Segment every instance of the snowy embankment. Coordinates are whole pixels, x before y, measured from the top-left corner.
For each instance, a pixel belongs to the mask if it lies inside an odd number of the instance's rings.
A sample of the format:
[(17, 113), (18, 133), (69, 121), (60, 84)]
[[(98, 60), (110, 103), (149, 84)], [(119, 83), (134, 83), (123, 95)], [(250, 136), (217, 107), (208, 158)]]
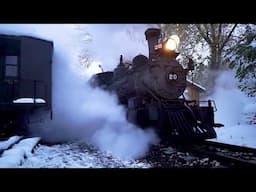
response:
[(5, 150), (7, 149), (17, 142), (23, 137), (20, 136), (12, 136), (14, 137), (10, 137), (8, 140), (4, 141), (1, 141), (0, 144), (0, 153)]
[[(30, 138), (22, 140), (18, 143), (14, 145), (11, 149), (4, 151), (0, 158), (0, 168), (14, 168), (20, 165), (21, 165), (25, 158), (30, 157), (33, 149), (39, 141), (41, 139), (37, 137), (34, 138)], [(1, 145), (5, 146), (7, 144), (1, 143), (0, 142), (0, 147)], [(10, 137), (9, 141), (11, 139)], [(14, 140), (13, 138), (12, 140)]]

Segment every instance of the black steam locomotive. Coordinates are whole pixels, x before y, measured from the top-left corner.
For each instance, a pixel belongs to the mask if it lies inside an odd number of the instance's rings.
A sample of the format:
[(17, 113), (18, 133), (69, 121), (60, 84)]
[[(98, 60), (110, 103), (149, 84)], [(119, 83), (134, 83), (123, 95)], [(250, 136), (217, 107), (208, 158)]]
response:
[(168, 39), (160, 42), (160, 29), (150, 28), (145, 31), (146, 40), (148, 41), (149, 51), (149, 58), (143, 55), (137, 55), (133, 60), (131, 64), (123, 62), (122, 54), (119, 65), (112, 71), (95, 74), (90, 81), (92, 86), (98, 86), (106, 90), (116, 93), (120, 103), (126, 107), (127, 111), (127, 119), (131, 122), (143, 128), (154, 127), (161, 138), (173, 142), (192, 141), (216, 138), (216, 134), (214, 127), (221, 124), (214, 124), (214, 110), (212, 101), (207, 101), (207, 106), (200, 106), (199, 102), (185, 99), (184, 92), (187, 86), (186, 78), (189, 71), (193, 69), (193, 63), (190, 59), (186, 69), (175, 59), (180, 54), (175, 51), (179, 40), (176, 36), (172, 36)]
[(2, 34), (0, 37), (0, 138), (9, 136), (15, 134), (21, 134), (23, 135), (28, 133), (27, 127), (29, 123), (29, 116), (37, 110), (40, 109), (45, 109), (51, 111), (52, 101), (52, 66), (53, 46), (53, 42), (29, 36), (24, 36), (6, 35)]

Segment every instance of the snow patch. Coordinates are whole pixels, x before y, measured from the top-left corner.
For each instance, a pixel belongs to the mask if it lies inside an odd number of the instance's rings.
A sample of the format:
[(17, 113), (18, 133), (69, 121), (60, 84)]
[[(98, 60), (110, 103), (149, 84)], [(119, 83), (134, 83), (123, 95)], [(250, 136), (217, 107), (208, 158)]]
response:
[(14, 145), (11, 149), (4, 151), (0, 159), (0, 168), (13, 168), (19, 166), (24, 160), (26, 158), (30, 156), (35, 145), (39, 142), (40, 138), (38, 137), (34, 138), (31, 138), (25, 139)]
[(7, 149), (12, 145), (22, 138), (21, 136), (13, 136), (9, 138), (9, 139), (5, 141), (1, 141), (0, 144), (0, 150), (6, 150)]
[(44, 99), (39, 98), (33, 99), (35, 98), (21, 98), (14, 100), (13, 103), (46, 103)]
[(254, 48), (256, 48), (256, 41), (252, 41), (250, 45), (251, 46)]

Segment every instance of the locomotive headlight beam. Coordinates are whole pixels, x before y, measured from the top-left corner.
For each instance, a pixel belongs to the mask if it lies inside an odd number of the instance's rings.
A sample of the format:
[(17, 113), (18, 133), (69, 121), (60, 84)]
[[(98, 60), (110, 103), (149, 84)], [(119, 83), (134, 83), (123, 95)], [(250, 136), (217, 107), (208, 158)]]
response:
[(174, 39), (177, 45), (178, 46), (180, 42), (180, 40), (178, 36), (177, 35), (173, 35), (169, 37), (172, 39)]
[(177, 35), (173, 35), (169, 37), (165, 44), (165, 48), (168, 50), (172, 51), (176, 50), (178, 46), (180, 41), (178, 36)]

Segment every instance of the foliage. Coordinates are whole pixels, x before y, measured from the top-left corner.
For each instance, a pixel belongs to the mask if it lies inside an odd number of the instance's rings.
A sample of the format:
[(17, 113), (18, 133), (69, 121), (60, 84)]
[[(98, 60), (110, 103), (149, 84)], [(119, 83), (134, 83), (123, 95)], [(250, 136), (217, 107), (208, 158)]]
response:
[[(240, 38), (238, 34), (242, 33), (244, 26), (235, 24), (164, 24), (160, 26), (164, 34), (163, 36), (171, 35), (172, 33), (176, 33), (180, 37), (181, 43), (180, 51), (182, 56), (189, 57), (193, 59), (196, 65), (195, 70), (193, 74), (193, 79), (199, 83), (209, 88), (213, 88), (216, 76), (210, 74), (217, 74), (217, 71), (225, 69), (227, 65), (224, 60), (227, 50), (238, 42)], [(189, 78), (192, 78), (191, 74)]]
[(239, 87), (240, 87), (242, 91), (244, 91), (250, 96), (255, 96), (256, 94), (256, 26), (254, 25), (248, 25), (242, 39), (241, 39), (240, 43), (230, 49), (230, 52), (227, 57), (227, 62), (229, 62), (229, 67), (236, 70), (236, 76), (238, 79), (240, 83)]

